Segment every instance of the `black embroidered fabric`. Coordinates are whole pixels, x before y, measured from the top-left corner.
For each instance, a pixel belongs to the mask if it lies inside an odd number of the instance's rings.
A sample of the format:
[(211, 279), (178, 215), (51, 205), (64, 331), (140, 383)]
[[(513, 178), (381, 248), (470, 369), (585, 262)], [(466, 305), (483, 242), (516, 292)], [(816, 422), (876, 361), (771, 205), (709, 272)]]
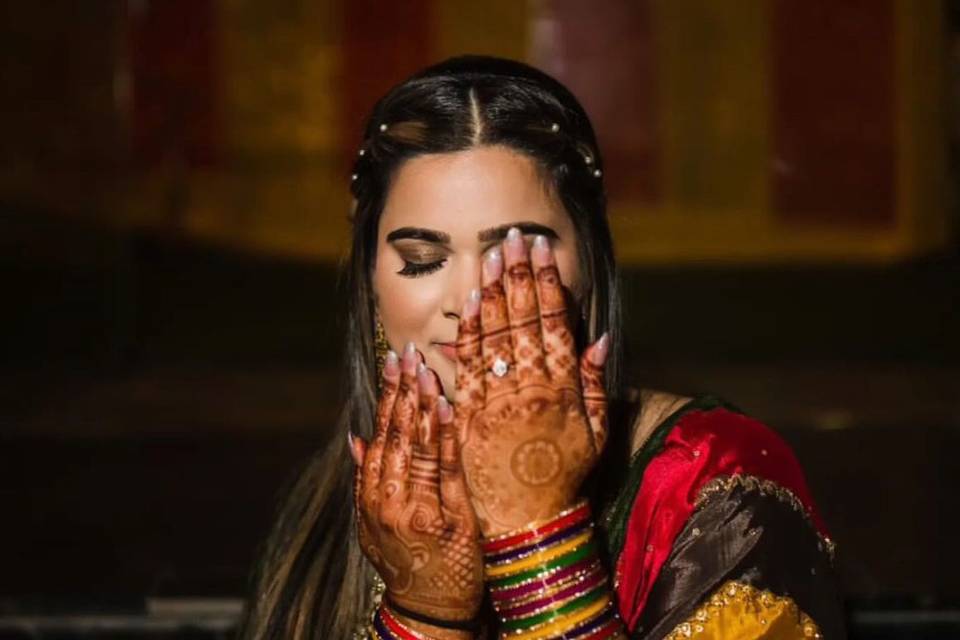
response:
[(631, 637), (649, 639), (662, 638), (691, 616), (700, 604), (726, 581), (734, 580), (793, 599), (799, 608), (816, 622), (824, 638), (831, 640), (846, 638), (843, 610), (829, 551), (805, 515), (774, 494), (766, 493), (734, 483), (728, 491), (715, 493), (704, 501), (689, 519), (653, 586), (639, 623)]

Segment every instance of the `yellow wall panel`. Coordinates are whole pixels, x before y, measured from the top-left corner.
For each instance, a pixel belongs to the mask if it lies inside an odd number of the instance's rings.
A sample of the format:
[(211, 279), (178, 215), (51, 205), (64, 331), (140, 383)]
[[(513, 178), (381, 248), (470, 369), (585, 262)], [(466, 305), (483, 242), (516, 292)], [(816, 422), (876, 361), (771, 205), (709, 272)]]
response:
[(663, 198), (671, 209), (698, 211), (733, 210), (744, 216), (764, 215), (767, 205), (768, 120), (767, 111), (769, 102), (766, 89), (768, 20), (766, 1), (712, 3), (658, 0), (653, 6), (656, 58), (659, 62), (658, 87), (662, 158)]
[(440, 58), (464, 54), (476, 54), (495, 55), (522, 60), (526, 58), (529, 20), (528, 2), (520, 0), (486, 0), (482, 2), (471, 0), (436, 0)]

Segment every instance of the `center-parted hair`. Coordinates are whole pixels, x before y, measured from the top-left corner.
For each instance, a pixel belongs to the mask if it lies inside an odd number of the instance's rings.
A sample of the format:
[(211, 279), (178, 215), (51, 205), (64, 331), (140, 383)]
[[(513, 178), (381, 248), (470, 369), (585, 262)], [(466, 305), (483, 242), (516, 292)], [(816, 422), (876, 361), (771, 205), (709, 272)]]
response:
[(577, 236), (578, 256), (585, 286), (576, 333), (580, 348), (609, 330), (612, 336), (606, 375), (609, 399), (621, 397), (620, 303), (612, 244), (606, 214), (602, 159), (591, 124), (582, 106), (562, 84), (539, 70), (518, 62), (491, 57), (463, 56), (432, 66), (391, 89), (375, 106), (366, 123), (349, 182), (355, 201), (351, 214), (352, 244), (343, 282), (349, 313), (345, 359), (348, 376), (339, 427), (325, 450), (314, 457), (300, 475), (281, 510), (256, 573), (253, 598), (249, 604), (240, 637), (288, 639), (348, 638), (368, 607), (372, 574), (357, 545), (352, 492), (353, 463), (347, 450), (345, 432), (349, 429), (368, 440), (372, 437), (377, 388), (374, 341), (375, 303), (371, 277), (376, 258), (379, 222), (394, 174), (404, 161), (420, 155), (456, 152), (482, 146), (502, 146), (527, 156), (536, 164), (546, 185), (571, 218)]

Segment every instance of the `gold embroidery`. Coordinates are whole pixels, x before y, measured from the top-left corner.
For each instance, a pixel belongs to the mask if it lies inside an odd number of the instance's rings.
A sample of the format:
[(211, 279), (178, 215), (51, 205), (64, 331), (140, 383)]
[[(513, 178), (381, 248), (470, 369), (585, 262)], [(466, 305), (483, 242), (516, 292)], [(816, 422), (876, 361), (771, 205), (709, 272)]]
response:
[(798, 608), (791, 598), (777, 596), (746, 584), (731, 581), (724, 584), (708, 598), (688, 620), (680, 624), (666, 636), (664, 640), (684, 640), (691, 637), (700, 640), (721, 640), (737, 638), (764, 638), (770, 640), (791, 640), (820, 639), (822, 636), (815, 622)]
[(744, 474), (736, 474), (728, 476), (719, 476), (706, 483), (701, 489), (694, 502), (695, 508), (699, 508), (711, 498), (717, 495), (726, 493), (739, 486), (748, 491), (758, 491), (762, 495), (775, 497), (781, 502), (789, 506), (795, 511), (801, 514), (815, 532), (818, 538), (818, 548), (821, 552), (825, 552), (832, 563), (835, 556), (836, 546), (833, 540), (817, 531), (810, 519), (810, 515), (800, 500), (793, 492), (770, 480)]

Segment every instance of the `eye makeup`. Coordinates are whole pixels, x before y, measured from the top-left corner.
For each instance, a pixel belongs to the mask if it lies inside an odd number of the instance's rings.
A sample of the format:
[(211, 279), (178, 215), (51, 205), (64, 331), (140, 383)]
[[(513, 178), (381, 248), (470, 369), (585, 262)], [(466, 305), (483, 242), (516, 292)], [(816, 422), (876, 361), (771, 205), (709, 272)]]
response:
[(404, 264), (403, 268), (396, 272), (399, 275), (407, 277), (418, 277), (430, 274), (440, 269), (445, 264), (449, 251), (431, 242), (403, 240), (391, 242)]

